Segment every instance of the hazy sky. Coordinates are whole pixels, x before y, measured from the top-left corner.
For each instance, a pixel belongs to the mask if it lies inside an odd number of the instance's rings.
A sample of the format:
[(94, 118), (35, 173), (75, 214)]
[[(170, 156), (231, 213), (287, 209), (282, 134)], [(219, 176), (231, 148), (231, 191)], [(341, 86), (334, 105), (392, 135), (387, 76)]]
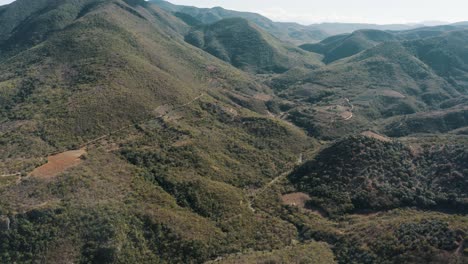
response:
[(446, 21), (451, 22), (464, 21), (468, 20), (468, 0), (172, 0), (173, 3), (206, 7), (221, 6), (230, 9), (257, 12), (278, 21), (292, 21), (304, 23), (325, 22), (352, 22), (375, 23), (408, 23), (426, 21)]
[[(230, 9), (245, 11), (250, 11), (260, 13), (276, 21), (293, 21), (306, 24), (318, 22), (354, 22), (388, 24), (389, 23), (409, 23), (425, 21), (445, 21), (449, 22), (464, 21), (468, 20), (468, 0), (168, 0), (177, 4), (192, 5), (200, 7), (206, 7), (221, 6)], [(0, 0), (0, 4), (5, 4), (13, 0)]]

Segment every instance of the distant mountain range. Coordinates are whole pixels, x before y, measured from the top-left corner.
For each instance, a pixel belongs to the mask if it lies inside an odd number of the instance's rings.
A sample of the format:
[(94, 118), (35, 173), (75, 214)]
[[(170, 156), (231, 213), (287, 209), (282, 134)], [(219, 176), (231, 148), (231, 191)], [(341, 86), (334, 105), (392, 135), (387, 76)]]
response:
[(211, 9), (177, 6), (164, 1), (124, 0), (18, 0), (0, 8), (0, 263), (176, 263), (295, 263), (346, 264), (401, 263), (468, 264), (468, 30), (465, 23), (419, 28), (405, 25), (325, 24), (306, 26), (294, 23), (276, 23), (260, 15), (215, 8)]
[[(148, 0), (158, 5), (167, 11), (182, 14), (188, 15), (205, 24), (210, 24), (225, 18), (242, 17), (256, 24), (261, 28), (284, 41), (290, 42), (294, 44), (302, 44), (320, 41), (329, 36), (347, 33), (362, 29), (390, 30), (397, 31), (413, 29), (428, 26), (436, 26), (448, 23), (437, 21), (431, 21), (419, 23), (405, 24), (390, 24), (386, 25), (355, 23), (320, 23), (308, 25), (302, 25), (297, 23), (275, 22), (266, 17), (256, 13), (228, 10), (221, 7), (207, 8), (199, 8), (191, 6), (176, 5), (164, 0)], [(467, 22), (461, 22), (454, 25), (459, 25)]]

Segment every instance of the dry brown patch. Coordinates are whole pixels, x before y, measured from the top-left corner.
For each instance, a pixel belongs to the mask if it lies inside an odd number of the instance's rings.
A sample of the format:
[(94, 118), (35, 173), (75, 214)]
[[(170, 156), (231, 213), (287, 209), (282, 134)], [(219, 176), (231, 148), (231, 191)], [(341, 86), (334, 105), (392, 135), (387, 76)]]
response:
[(262, 101), (270, 101), (273, 97), (271, 95), (259, 93), (254, 95), (254, 99), (256, 99)]
[(193, 144), (193, 141), (189, 139), (185, 139), (187, 140), (181, 140), (174, 143), (173, 142), (173, 147), (181, 147), (188, 146)]
[(348, 111), (344, 111), (346, 112), (342, 112), (340, 115), (344, 120), (348, 120), (352, 118), (353, 117), (353, 113)]
[(158, 107), (154, 110), (154, 114), (157, 116), (163, 116), (170, 112), (171, 110), (172, 112), (172, 107), (169, 105), (163, 105)]
[(69, 151), (54, 155), (48, 157), (48, 163), (45, 164), (37, 168), (30, 173), (30, 176), (34, 177), (43, 178), (51, 178), (56, 176), (72, 167), (79, 165), (82, 161), (81, 157), (87, 152), (83, 149)]
[(361, 135), (376, 139), (382, 141), (387, 142), (391, 142), (391, 139), (382, 135), (380, 135), (374, 132), (370, 131), (365, 131), (361, 133)]
[(311, 199), (309, 195), (305, 193), (299, 192), (295, 192), (297, 193), (292, 193), (284, 195), (281, 197), (283, 204), (288, 205), (295, 206), (303, 208), (305, 208), (306, 202), (310, 200)]
[(309, 212), (322, 217), (326, 217), (327, 213), (322, 209), (316, 207), (306, 206), (306, 204), (311, 198), (308, 194), (300, 192), (295, 192), (297, 193), (292, 193), (284, 195), (281, 197), (282, 203), (286, 205), (298, 207)]

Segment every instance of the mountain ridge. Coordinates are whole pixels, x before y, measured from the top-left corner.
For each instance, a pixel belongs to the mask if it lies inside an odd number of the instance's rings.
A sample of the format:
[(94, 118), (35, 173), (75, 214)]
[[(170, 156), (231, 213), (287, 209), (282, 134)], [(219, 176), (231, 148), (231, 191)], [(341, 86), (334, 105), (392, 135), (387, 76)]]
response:
[[(165, 10), (154, 4), (141, 0), (19, 0), (0, 9), (0, 50), (0, 263), (211, 263), (447, 263), (466, 263), (467, 217), (466, 168), (467, 124), (466, 109), (467, 33), (443, 27), (407, 32), (397, 41), (387, 41), (389, 32), (355, 32), (362, 39), (369, 39), (358, 52), (324, 64), (320, 55), (297, 48), (291, 42), (299, 43), (303, 37), (282, 39), (247, 19), (226, 17), (209, 25), (189, 15)], [(321, 42), (340, 46), (343, 35)], [(273, 23), (285, 34), (303, 30), (294, 26), (288, 31)], [(186, 37), (199, 36), (197, 44)]]
[(299, 66), (309, 68), (318, 67), (322, 64), (319, 61), (313, 54), (309, 54), (299, 49), (281, 42), (259, 28), (254, 24), (243, 18), (227, 18), (205, 26), (198, 26), (191, 30), (185, 38), (187, 42), (239, 68), (257, 73), (274, 72), (278, 73), (283, 72), (290, 68)]

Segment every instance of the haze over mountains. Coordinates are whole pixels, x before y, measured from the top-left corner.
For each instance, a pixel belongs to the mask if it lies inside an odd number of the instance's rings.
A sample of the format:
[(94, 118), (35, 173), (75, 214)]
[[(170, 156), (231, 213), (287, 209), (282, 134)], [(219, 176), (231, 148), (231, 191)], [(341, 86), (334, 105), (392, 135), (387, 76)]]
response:
[(306, 26), (293, 23), (278, 23), (253, 13), (179, 6), (158, 0), (18, 0), (0, 9), (0, 263), (281, 263), (465, 263), (468, 259), (468, 146), (468, 29), (465, 23), (441, 26), (325, 24)]
[(191, 6), (176, 5), (164, 0), (149, 0), (164, 9), (175, 14), (187, 14), (199, 21), (205, 24), (210, 24), (225, 18), (242, 17), (254, 23), (271, 34), (283, 40), (299, 44), (319, 41), (329, 36), (347, 33), (362, 29), (390, 30), (394, 31), (414, 29), (429, 26), (437, 26), (451, 23), (441, 22), (443, 21), (427, 21), (419, 23), (401, 24), (384, 24), (346, 23), (335, 23), (329, 22), (306, 25), (302, 25), (297, 23), (279, 22), (275, 22), (268, 18), (258, 14), (249, 12), (243, 12), (225, 9), (221, 7), (207, 8), (199, 8)]

